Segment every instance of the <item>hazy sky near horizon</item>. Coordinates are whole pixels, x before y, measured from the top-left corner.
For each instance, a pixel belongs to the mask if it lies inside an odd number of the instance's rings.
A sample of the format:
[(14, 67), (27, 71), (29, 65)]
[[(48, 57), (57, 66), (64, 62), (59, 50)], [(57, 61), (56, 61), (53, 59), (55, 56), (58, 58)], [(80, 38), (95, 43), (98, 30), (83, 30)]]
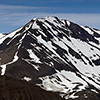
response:
[(37, 18), (39, 18), (49, 16), (57, 16), (59, 18), (70, 20), (70, 21), (78, 23), (80, 25), (87, 25), (94, 28), (100, 29), (100, 0), (0, 0), (0, 33), (7, 33), (12, 31), (26, 24), (27, 22), (36, 17)]

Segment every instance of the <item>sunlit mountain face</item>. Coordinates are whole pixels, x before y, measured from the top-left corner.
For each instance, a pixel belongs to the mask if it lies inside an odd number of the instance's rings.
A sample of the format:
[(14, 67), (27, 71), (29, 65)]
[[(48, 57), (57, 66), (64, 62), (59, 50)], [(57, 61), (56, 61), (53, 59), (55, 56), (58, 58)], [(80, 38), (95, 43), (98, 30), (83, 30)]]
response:
[[(50, 95), (52, 94), (57, 96), (54, 96), (54, 100), (88, 100), (100, 100), (100, 31), (96, 29), (90, 28), (87, 26), (80, 26), (74, 23), (67, 20), (60, 19), (56, 17), (44, 17), (46, 18), (41, 18), (33, 19), (28, 23), (24, 26), (8, 34), (0, 34), (0, 52), (1, 82), (1, 84), (3, 80), (3, 87), (7, 87), (5, 91), (8, 89), (13, 88), (13, 87), (14, 82), (16, 82), (16, 84), (20, 82), (20, 85), (18, 85), (14, 86), (15, 92), (18, 87), (22, 93), (21, 89), (27, 87), (27, 88), (31, 88), (31, 86), (35, 86), (40, 89), (37, 93), (38, 93), (37, 96), (42, 97), (41, 99), (37, 99), (37, 97), (35, 100), (50, 100)], [(34, 99), (30, 97), (35, 95), (32, 91), (30, 96), (30, 92), (26, 92), (27, 95), (28, 93), (29, 99), (26, 94), (26, 98), (28, 98), (23, 100), (34, 100)], [(47, 93), (49, 94), (45, 96), (47, 97), (49, 95), (48, 99), (43, 98), (43, 94), (40, 94), (40, 90), (45, 91), (45, 95)], [(1, 100), (9, 100), (3, 95), (5, 94), (0, 94), (1, 98)], [(18, 97), (14, 95), (18, 100), (22, 100), (23, 99), (18, 99)], [(23, 95), (19, 94), (18, 93), (19, 97)], [(25, 91), (31, 91), (26, 89)], [(8, 99), (11, 96), (7, 96)], [(22, 84), (26, 84), (24, 85), (22, 87)], [(16, 100), (12, 98), (11, 100)], [(12, 87), (8, 88), (8, 86)], [(3, 91), (3, 89), (0, 90)], [(14, 93), (13, 91), (12, 94)]]

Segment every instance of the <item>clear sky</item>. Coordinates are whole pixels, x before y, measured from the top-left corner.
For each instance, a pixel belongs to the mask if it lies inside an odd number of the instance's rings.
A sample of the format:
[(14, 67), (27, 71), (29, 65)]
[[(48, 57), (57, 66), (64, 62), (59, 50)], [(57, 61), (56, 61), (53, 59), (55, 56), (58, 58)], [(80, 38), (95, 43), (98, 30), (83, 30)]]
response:
[(0, 0), (0, 33), (7, 33), (12, 31), (24, 25), (33, 18), (40, 18), (48, 16), (57, 16), (59, 18), (70, 20), (70, 21), (78, 23), (80, 25), (87, 25), (94, 28), (100, 29), (100, 0)]

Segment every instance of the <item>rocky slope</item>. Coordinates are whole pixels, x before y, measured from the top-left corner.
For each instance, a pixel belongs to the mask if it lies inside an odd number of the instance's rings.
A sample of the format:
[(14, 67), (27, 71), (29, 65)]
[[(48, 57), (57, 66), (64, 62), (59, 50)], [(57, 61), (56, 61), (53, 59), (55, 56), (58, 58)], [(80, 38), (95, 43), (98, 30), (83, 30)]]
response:
[(58, 93), (50, 92), (48, 92), (34, 85), (32, 85), (24, 81), (20, 81), (15, 79), (4, 76), (3, 76), (1, 77), (0, 78), (0, 100), (63, 100), (59, 95), (58, 97)]
[(86, 26), (80, 26), (67, 20), (59, 19), (56, 17), (48, 17), (44, 18), (41, 18), (33, 19), (28, 23), (24, 26), (7, 35), (0, 38), (0, 48), (1, 76), (5, 76), (14, 78), (14, 79), (26, 81), (31, 84), (37, 85), (38, 86), (47, 91), (58, 92), (61, 97), (69, 100), (73, 99), (78, 100), (85, 100), (83, 99), (92, 100), (99, 100), (100, 98), (100, 44), (100, 31), (95, 29), (90, 28)]

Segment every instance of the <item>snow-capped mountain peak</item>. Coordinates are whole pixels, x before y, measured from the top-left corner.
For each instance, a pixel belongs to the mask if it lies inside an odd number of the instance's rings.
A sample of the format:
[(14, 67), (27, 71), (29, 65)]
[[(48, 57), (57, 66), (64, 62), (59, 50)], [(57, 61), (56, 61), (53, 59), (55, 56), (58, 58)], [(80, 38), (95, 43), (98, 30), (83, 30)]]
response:
[[(9, 34), (3, 37), (1, 35), (0, 42), (0, 47), (1, 69), (1, 75), (6, 75), (6, 76), (15, 78), (19, 80), (25, 80), (33, 84), (36, 84), (42, 88), (48, 91), (59, 92), (60, 96), (61, 96), (66, 99), (73, 99), (80, 98), (79, 94), (84, 92), (89, 91), (93, 93), (99, 94), (100, 84), (100, 35), (100, 31), (84, 26), (80, 26), (67, 20), (60, 19), (56, 17), (47, 17), (43, 18), (39, 18), (33, 19), (28, 23), (24, 26)], [(88, 95), (87, 98), (89, 98)], [(85, 95), (84, 98), (86, 97)]]

